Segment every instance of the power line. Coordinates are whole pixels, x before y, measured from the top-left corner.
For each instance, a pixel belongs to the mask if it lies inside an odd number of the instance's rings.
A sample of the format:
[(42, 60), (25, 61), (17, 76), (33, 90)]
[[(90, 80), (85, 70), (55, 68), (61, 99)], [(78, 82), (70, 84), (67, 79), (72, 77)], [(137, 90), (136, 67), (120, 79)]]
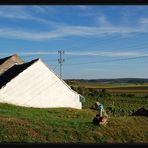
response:
[[(82, 53), (78, 54), (79, 53), (76, 54), (72, 55), (74, 54), (69, 54), (69, 55), (74, 57), (69, 57), (68, 56), (67, 61), (71, 60), (75, 59), (73, 60), (81, 58), (82, 60), (82, 56), (89, 56), (89, 57), (92, 56), (92, 57), (95, 55), (88, 54), (84, 54), (84, 55)], [(116, 49), (111, 49), (111, 50), (108, 50), (96, 55), (95, 56), (99, 57), (100, 56), (105, 56), (105, 54), (109, 52), (110, 54), (114, 53), (114, 51), (112, 51)], [(126, 48), (122, 48), (126, 50), (127, 49), (131, 49), (133, 47), (137, 49), (147, 49), (148, 47), (148, 46), (144, 45), (145, 46), (138, 46), (140, 47), (136, 46), (135, 47), (133, 46)], [(119, 51), (121, 49), (120, 47)], [(79, 57), (76, 57), (77, 56)]]
[[(94, 42), (89, 42), (89, 45), (86, 46), (89, 47), (89, 46), (94, 47), (94, 44), (97, 43), (99, 44), (99, 46), (102, 46), (100, 43), (102, 42), (103, 43), (103, 46), (109, 45), (108, 44), (104, 44), (104, 41), (106, 42), (106, 41), (113, 42), (113, 41), (118, 41), (120, 39), (120, 40), (123, 39), (124, 41), (129, 40), (129, 37), (125, 37), (125, 36), (119, 36), (119, 35), (117, 35), (113, 37), (113, 36), (110, 36), (111, 37), (105, 38), (105, 39), (99, 39), (100, 40), (94, 41)], [(134, 37), (134, 39), (137, 39), (139, 36), (136, 36), (139, 35), (139, 32), (136, 33), (134, 33), (134, 36), (132, 35), (130, 37)], [(72, 46), (72, 47), (78, 47), (78, 46)], [(103, 41), (103, 42), (102, 41)], [(88, 42), (87, 42), (88, 43)], [(84, 45), (84, 44), (83, 44)], [(96, 46), (96, 45), (95, 45)], [(86, 48), (85, 48), (86, 49)]]
[(42, 61), (51, 62), (57, 62), (57, 60), (44, 60)]
[(53, 69), (53, 72), (59, 65), (58, 63)]
[(68, 66), (75, 65), (80, 65), (91, 64), (104, 63), (109, 62), (120, 61), (129, 60), (143, 58), (147, 58), (148, 56), (137, 56), (139, 57), (127, 58), (117, 59), (109, 60), (99, 61), (95, 61), (83, 63), (77, 63), (65, 64), (65, 66), (67, 66), (70, 65)]
[[(124, 60), (130, 60), (131, 59), (144, 58), (148, 56), (139, 56), (137, 57), (130, 58), (118, 59), (111, 60), (107, 61), (109, 60), (105, 61), (95, 61), (83, 63), (77, 63), (65, 64), (68, 65), (74, 65), (87, 64), (105, 62), (119, 61)], [(57, 52), (60, 54), (60, 59), (58, 59), (59, 65), (60, 63), (60, 79), (62, 76), (62, 65), (64, 61), (64, 59), (62, 59), (62, 54), (63, 56), (64, 52), (65, 51), (61, 50)], [(45, 61), (52, 62), (55, 61), (53, 62), (57, 61), (57, 60), (42, 60)], [(106, 53), (100, 53), (102, 54), (98, 54), (97, 56), (101, 56), (105, 54)], [(74, 56), (79, 56), (83, 54), (78, 54)], [(137, 46), (134, 48), (140, 48), (140, 45), (139, 47)], [(143, 48), (147, 48), (148, 46), (144, 46)], [(72, 59), (71, 57), (70, 60)]]

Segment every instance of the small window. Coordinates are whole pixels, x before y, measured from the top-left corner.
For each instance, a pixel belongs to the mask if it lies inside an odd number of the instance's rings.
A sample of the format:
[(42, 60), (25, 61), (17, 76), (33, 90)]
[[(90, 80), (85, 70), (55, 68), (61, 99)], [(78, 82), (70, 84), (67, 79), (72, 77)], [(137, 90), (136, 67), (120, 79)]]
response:
[(83, 102), (81, 103), (85, 102), (85, 97), (81, 96), (80, 97), (80, 102)]

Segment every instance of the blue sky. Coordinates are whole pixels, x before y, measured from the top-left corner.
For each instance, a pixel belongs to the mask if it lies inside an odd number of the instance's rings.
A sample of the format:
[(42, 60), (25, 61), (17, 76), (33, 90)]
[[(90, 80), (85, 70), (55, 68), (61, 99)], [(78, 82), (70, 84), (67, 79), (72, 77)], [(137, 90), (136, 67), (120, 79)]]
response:
[[(35, 5), (27, 6), (0, 6), (0, 59), (15, 53), (19, 54), (22, 59), (27, 62), (36, 58), (41, 58), (48, 66), (51, 69), (59, 76), (59, 69), (58, 60), (59, 56), (57, 50), (64, 50), (65, 52), (63, 57), (65, 61), (63, 64), (63, 79), (91, 79), (114, 78), (148, 78), (148, 71), (147, 67), (148, 59), (148, 36), (148, 6), (118, 6), (120, 5), (112, 6), (95, 6), (91, 5), (55, 6), (50, 5), (48, 6)], [(117, 60), (119, 59), (128, 59), (126, 60)]]

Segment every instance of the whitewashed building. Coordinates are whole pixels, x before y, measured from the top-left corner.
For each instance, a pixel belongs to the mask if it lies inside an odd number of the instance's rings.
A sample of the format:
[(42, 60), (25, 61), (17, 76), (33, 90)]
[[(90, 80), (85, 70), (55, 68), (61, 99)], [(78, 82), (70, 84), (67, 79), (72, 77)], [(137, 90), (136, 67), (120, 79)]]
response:
[(18, 65), (15, 65), (6, 71), (0, 78), (0, 102), (12, 104), (20, 106), (30, 107), (43, 108), (64, 107), (80, 109), (82, 108), (82, 103), (81, 101), (83, 97), (79, 94), (73, 90), (62, 80), (57, 76), (43, 63), (41, 59), (37, 59), (30, 62)]

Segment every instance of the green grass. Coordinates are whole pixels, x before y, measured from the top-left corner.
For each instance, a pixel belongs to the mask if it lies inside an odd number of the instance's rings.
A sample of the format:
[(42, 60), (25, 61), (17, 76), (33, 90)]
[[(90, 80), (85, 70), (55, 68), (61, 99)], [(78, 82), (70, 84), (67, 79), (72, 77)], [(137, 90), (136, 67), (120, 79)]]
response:
[(5, 104), (0, 104), (0, 142), (3, 143), (11, 142), (11, 143), (15, 142), (20, 143), (75, 143), (126, 143), (130, 142), (135, 143), (148, 143), (148, 117), (142, 117), (122, 116), (118, 117), (112, 116), (109, 118), (109, 122), (106, 127), (102, 127), (96, 126), (92, 124), (92, 120), (96, 113), (97, 112), (89, 109), (84, 109), (80, 110), (68, 108), (66, 109), (62, 108), (52, 109), (44, 109), (26, 108)]
[(87, 96), (86, 94), (86, 101), (83, 106), (83, 108), (90, 108), (94, 103), (98, 101), (102, 103), (106, 109), (106, 110), (110, 112), (112, 116), (127, 116), (138, 110), (138, 109), (143, 107), (147, 109), (148, 109), (148, 98), (143, 97), (141, 96), (129, 97), (115, 96), (111, 96), (102, 98), (95, 96)]

